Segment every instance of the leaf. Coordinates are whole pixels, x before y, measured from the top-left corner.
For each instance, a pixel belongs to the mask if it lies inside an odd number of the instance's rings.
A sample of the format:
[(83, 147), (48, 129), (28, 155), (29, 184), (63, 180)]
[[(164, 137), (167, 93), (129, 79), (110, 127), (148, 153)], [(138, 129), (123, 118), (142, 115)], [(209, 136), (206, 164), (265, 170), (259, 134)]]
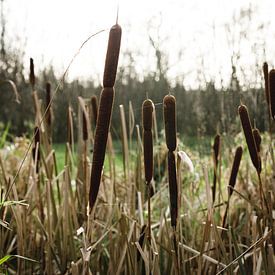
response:
[(4, 256), (4, 257), (0, 259), (0, 266), (9, 260), (12, 256), (13, 255), (8, 255)]
[(183, 164), (186, 166), (191, 173), (194, 173), (194, 167), (192, 162), (188, 155), (183, 151), (179, 151), (178, 154), (178, 156)]

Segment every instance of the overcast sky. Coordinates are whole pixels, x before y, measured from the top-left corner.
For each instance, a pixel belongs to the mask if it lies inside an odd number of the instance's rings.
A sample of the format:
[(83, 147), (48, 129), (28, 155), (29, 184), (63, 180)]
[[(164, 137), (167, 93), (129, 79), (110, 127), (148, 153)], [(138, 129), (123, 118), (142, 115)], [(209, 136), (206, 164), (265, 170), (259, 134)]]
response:
[[(227, 44), (230, 38), (225, 30), (225, 24), (232, 22), (233, 14), (238, 14), (241, 8), (247, 8), (251, 2), (254, 11), (253, 18), (246, 27), (247, 21), (243, 22), (245, 28), (250, 30), (247, 41), (243, 41), (240, 47), (241, 57), (238, 62), (243, 65), (252, 66), (251, 49), (254, 43), (266, 43), (265, 54), (259, 45), (259, 63), (265, 59), (271, 62), (275, 57), (275, 52), (268, 41), (274, 41), (275, 25), (274, 15), (275, 1), (269, 0), (250, 1), (238, 0), (194, 0), (190, 1), (180, 0), (141, 0), (137, 1), (123, 0), (118, 1), (104, 0), (79, 0), (75, 1), (71, 0), (4, 0), (5, 12), (7, 18), (8, 36), (12, 38), (17, 37), (25, 44), (25, 61), (28, 62), (29, 57), (34, 57), (36, 67), (43, 68), (49, 64), (53, 64), (58, 74), (62, 73), (83, 41), (92, 34), (104, 29), (108, 29), (115, 23), (118, 4), (119, 6), (119, 24), (123, 27), (122, 52), (130, 50), (133, 54), (135, 68), (141, 77), (146, 72), (155, 70), (156, 65), (153, 47), (149, 44), (149, 34), (156, 41), (160, 41), (160, 49), (167, 54), (169, 69), (168, 74), (171, 79), (184, 75), (184, 85), (194, 85), (197, 76), (198, 67), (203, 68), (208, 72), (203, 75), (208, 80), (215, 78), (218, 83), (220, 74), (225, 80), (230, 78), (231, 67), (230, 58), (232, 54), (240, 46)], [(69, 79), (77, 78), (84, 79), (101, 79), (103, 70), (108, 32), (104, 32), (90, 40), (74, 62), (69, 72)], [(241, 30), (231, 25), (234, 35)], [(120, 58), (120, 64), (127, 64), (127, 59)], [(258, 26), (263, 23), (264, 27), (261, 31), (257, 31)], [(179, 51), (183, 54), (179, 60)], [(246, 71), (248, 75), (254, 73)]]

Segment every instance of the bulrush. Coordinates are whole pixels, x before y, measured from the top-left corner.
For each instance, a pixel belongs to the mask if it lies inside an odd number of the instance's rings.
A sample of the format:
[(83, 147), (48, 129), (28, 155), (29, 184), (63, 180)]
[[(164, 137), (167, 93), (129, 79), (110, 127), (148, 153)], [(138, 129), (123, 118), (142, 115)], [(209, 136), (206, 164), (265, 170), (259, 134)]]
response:
[(233, 192), (233, 188), (235, 187), (237, 176), (239, 169), (240, 164), (242, 156), (243, 150), (241, 146), (238, 146), (236, 150), (233, 163), (231, 170), (230, 178), (229, 181), (229, 185), (231, 188), (230, 187), (228, 191), (229, 195), (229, 199), (230, 198)]
[[(265, 88), (265, 93), (267, 105), (269, 106), (270, 97), (269, 92), (269, 80), (268, 65), (266, 62), (264, 62), (263, 67), (264, 80)], [(269, 110), (269, 107), (268, 108)]]
[(270, 106), (270, 111), (272, 119), (275, 120), (275, 71), (273, 68), (269, 73), (269, 90)]
[(92, 120), (94, 124), (94, 127), (96, 127), (97, 118), (98, 114), (98, 102), (96, 94), (95, 96), (94, 94), (91, 98), (91, 102), (92, 114), (93, 118)]
[(260, 173), (260, 162), (256, 144), (252, 130), (251, 124), (247, 108), (246, 106), (242, 104), (242, 105), (239, 106), (238, 110), (241, 121), (242, 126), (246, 141), (248, 147), (251, 160), (253, 164), (257, 171), (258, 172)]
[(176, 172), (176, 165), (174, 152), (176, 149), (177, 144), (176, 133), (176, 101), (174, 96), (170, 95), (166, 95), (163, 100), (163, 111), (165, 127), (165, 133), (166, 143), (168, 150), (168, 173), (169, 187), (170, 201), (171, 223), (172, 227), (176, 228), (177, 224), (178, 208), (178, 192)]
[(143, 140), (144, 160), (145, 175), (146, 183), (148, 184), (151, 182), (153, 174), (153, 145), (152, 124), (152, 118), (154, 108), (153, 103), (150, 99), (148, 99), (143, 102), (142, 109), (143, 132)]
[(100, 96), (99, 108), (95, 133), (93, 155), (91, 174), (90, 188), (89, 195), (89, 199), (90, 209), (92, 210), (96, 201), (99, 189), (106, 148), (107, 141), (112, 111), (114, 96), (114, 86), (118, 62), (119, 56), (121, 37), (121, 27), (117, 24), (111, 28), (109, 35), (108, 47), (106, 56), (104, 73), (103, 82), (103, 89)]
[(213, 202), (214, 204), (216, 192), (216, 187), (217, 177), (218, 169), (220, 154), (220, 148), (221, 138), (219, 134), (218, 133), (215, 137), (213, 147), (213, 151), (214, 169), (213, 186), (212, 185)]
[(33, 58), (30, 58), (30, 70), (29, 79), (32, 89), (33, 90), (34, 90), (35, 84), (35, 78), (34, 69), (34, 65)]

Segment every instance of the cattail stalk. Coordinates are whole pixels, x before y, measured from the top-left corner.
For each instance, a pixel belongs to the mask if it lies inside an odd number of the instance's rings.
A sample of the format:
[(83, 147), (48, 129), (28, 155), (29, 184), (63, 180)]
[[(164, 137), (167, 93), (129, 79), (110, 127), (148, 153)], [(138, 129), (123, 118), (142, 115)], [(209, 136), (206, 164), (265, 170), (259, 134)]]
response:
[(103, 165), (104, 161), (110, 123), (112, 111), (114, 95), (114, 86), (118, 62), (119, 56), (121, 37), (121, 27), (117, 24), (111, 28), (109, 35), (108, 47), (106, 56), (104, 73), (103, 82), (104, 87), (101, 93), (100, 98), (97, 122), (95, 133), (94, 144), (92, 167), (91, 172), (91, 176), (89, 198), (90, 209), (92, 210), (96, 201), (99, 189)]

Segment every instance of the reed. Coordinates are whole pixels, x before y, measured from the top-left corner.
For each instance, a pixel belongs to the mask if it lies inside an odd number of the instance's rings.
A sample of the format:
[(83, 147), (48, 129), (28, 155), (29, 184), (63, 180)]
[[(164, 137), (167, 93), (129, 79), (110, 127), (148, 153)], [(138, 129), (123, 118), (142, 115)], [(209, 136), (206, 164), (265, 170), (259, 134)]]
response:
[(92, 165), (91, 174), (90, 184), (89, 199), (90, 209), (92, 210), (94, 206), (98, 193), (100, 184), (101, 176), (105, 155), (109, 129), (112, 111), (114, 95), (114, 86), (118, 62), (120, 48), (121, 34), (121, 27), (117, 24), (111, 28), (109, 35), (108, 47), (106, 56), (103, 80), (103, 85), (104, 87), (101, 93), (100, 98), (97, 122), (95, 133)]

